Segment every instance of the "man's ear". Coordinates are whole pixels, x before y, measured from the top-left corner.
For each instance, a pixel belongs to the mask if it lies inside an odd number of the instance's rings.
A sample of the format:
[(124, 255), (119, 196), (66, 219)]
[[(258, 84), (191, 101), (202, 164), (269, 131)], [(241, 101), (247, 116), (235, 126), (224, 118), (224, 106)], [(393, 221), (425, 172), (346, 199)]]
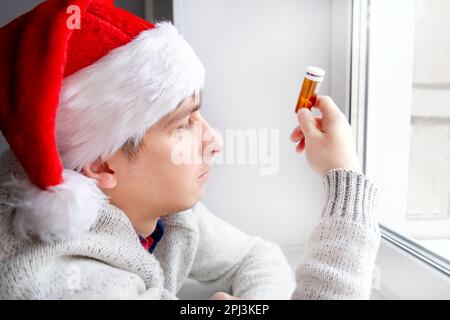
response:
[(87, 165), (82, 168), (82, 173), (86, 176), (90, 178), (95, 179), (97, 182), (98, 187), (105, 189), (111, 189), (117, 186), (117, 174), (111, 168), (109, 164), (105, 161), (98, 160)]

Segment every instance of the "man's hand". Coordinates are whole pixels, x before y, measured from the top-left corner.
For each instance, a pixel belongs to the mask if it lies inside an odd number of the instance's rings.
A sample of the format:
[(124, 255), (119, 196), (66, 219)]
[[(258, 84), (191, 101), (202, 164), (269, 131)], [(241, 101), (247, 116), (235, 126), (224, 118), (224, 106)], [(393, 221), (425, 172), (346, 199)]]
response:
[(244, 299), (233, 296), (228, 294), (224, 292), (218, 292), (214, 294), (210, 297), (210, 300), (244, 300)]
[(359, 159), (356, 150), (351, 128), (345, 116), (340, 110), (330, 97), (323, 96), (319, 96), (316, 101), (315, 107), (321, 110), (322, 116), (313, 116), (310, 110), (302, 107), (297, 113), (299, 125), (291, 134), (291, 141), (298, 143), (296, 150), (300, 153), (305, 151), (308, 163), (313, 170), (319, 174), (322, 175), (332, 169), (338, 168), (362, 172)]

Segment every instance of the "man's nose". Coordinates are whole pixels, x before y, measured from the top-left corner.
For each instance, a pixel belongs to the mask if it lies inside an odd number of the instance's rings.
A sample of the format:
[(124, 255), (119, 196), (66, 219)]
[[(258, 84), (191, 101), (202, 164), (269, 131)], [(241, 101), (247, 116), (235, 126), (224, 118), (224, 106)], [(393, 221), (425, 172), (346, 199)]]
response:
[(204, 132), (206, 139), (204, 139), (204, 147), (208, 146), (211, 150), (211, 156), (213, 156), (217, 153), (220, 153), (223, 149), (223, 141), (221, 137), (219, 135), (216, 130), (215, 130), (210, 126), (208, 122), (204, 121)]

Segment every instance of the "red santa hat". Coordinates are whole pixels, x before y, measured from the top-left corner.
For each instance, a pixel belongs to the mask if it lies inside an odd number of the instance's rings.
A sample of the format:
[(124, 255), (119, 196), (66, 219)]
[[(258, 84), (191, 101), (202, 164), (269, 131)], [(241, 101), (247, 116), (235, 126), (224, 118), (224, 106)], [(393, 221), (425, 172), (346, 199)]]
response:
[[(17, 235), (23, 237), (34, 235), (45, 241), (78, 237), (96, 223), (100, 208), (107, 200), (94, 181), (80, 173), (82, 167), (100, 158), (105, 160), (130, 140), (137, 144), (149, 128), (158, 120), (176, 108), (183, 99), (200, 91), (204, 84), (205, 70), (192, 48), (169, 21), (153, 24), (114, 6), (113, 0), (48, 0), (0, 29), (0, 124), (0, 128), (28, 177), (23, 180), (13, 179), (9, 184), (17, 189), (18, 198), (11, 204), (16, 208), (13, 225)], [(78, 27), (76, 22), (77, 14), (80, 18)]]

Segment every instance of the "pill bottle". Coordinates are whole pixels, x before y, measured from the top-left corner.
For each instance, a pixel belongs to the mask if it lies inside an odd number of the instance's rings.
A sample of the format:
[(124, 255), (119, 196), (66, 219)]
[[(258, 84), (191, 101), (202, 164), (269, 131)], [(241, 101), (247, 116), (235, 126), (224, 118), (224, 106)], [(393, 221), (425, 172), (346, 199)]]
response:
[(300, 108), (306, 108), (311, 109), (314, 105), (322, 83), (325, 75), (325, 71), (320, 68), (309, 66), (311, 67), (307, 67), (302, 86), (296, 107), (295, 112), (297, 113)]

